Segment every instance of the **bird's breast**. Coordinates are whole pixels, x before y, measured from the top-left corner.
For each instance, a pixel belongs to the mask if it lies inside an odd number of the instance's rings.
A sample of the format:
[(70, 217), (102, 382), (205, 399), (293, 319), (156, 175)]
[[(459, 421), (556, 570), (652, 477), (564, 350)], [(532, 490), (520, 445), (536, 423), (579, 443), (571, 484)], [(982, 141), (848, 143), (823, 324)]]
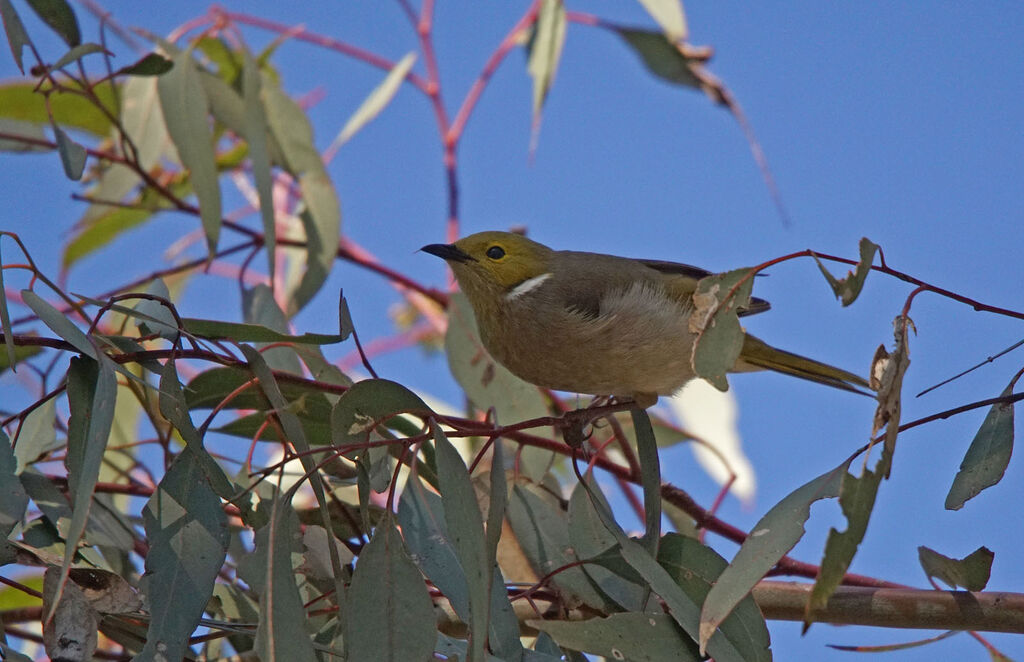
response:
[(690, 360), (693, 338), (687, 324), (689, 309), (667, 296), (662, 289), (649, 283), (642, 283), (601, 296), (598, 311), (580, 311), (550, 297), (543, 297), (539, 287), (534, 299), (527, 293), (508, 302), (499, 313), (480, 325), (482, 340), (495, 359), (519, 377), (531, 383), (552, 389), (599, 395), (631, 395), (635, 393), (671, 394), (693, 376)]

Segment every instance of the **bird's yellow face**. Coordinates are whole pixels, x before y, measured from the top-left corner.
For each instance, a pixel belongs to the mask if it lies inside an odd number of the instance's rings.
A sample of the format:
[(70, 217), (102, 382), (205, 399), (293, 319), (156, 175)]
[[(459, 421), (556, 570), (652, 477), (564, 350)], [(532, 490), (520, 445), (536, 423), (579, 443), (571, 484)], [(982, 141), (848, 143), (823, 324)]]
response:
[(423, 247), (424, 251), (441, 257), (447, 261), (461, 287), (474, 305), (482, 303), (481, 299), (498, 299), (526, 281), (549, 272), (552, 250), (521, 235), (506, 232), (488, 231), (467, 236), (451, 244), (435, 244)]

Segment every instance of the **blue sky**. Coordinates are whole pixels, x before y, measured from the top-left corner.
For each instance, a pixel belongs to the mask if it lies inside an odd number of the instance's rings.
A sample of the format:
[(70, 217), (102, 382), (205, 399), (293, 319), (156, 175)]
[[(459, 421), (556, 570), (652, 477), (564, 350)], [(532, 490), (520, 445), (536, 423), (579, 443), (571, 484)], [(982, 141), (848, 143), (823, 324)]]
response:
[[(512, 52), (486, 88), (459, 149), (463, 233), (525, 225), (533, 238), (556, 247), (683, 261), (716, 270), (752, 265), (805, 248), (854, 258), (862, 235), (881, 245), (891, 267), (991, 305), (1024, 310), (1021, 223), (1024, 217), (1024, 59), (1020, 58), (1024, 7), (1010, 3), (689, 3), (690, 41), (716, 49), (709, 69), (728, 85), (753, 124), (793, 222), (783, 225), (736, 121), (700, 94), (654, 80), (614, 34), (571, 24), (560, 69), (547, 103), (537, 153), (529, 162), (531, 84), (522, 52)], [(1016, 457), (1002, 482), (954, 513), (942, 509), (944, 495), (985, 412), (981, 410), (915, 429), (900, 438), (892, 479), (882, 486), (874, 518), (852, 570), (923, 587), (916, 549), (921, 544), (958, 558), (985, 544), (996, 553), (990, 590), (1024, 591), (1020, 554), (1024, 539), (1017, 505), (1024, 496), (1024, 470)], [(425, 282), (443, 287), (447, 277), (438, 261), (415, 250), (444, 238), (445, 192), (436, 125), (424, 97), (407, 85), (380, 118), (348, 143), (329, 169), (342, 198), (345, 234), (392, 266)], [(870, 433), (871, 401), (776, 375), (741, 375), (731, 381), (741, 406), (741, 433), (759, 477), (760, 491), (752, 507), (727, 499), (721, 515), (746, 528), (786, 493), (839, 463)], [(746, 320), (747, 328), (772, 344), (864, 373), (878, 343), (892, 343), (891, 325), (911, 287), (872, 273), (860, 301), (841, 309), (810, 259), (774, 266), (754, 291), (774, 304), (772, 312)], [(911, 395), (1020, 340), (1021, 322), (979, 311), (929, 293), (915, 300), (905, 421), (999, 394), (1020, 365), (1020, 351), (920, 399)], [(82, 212), (55, 156), (0, 155), (4, 200), (0, 228), (20, 232), (42, 267), (56, 274), (62, 238)], [(434, 23), (444, 96), (452, 114), (493, 49), (525, 9), (526, 3), (440, 2)], [(273, 2), (227, 3), (231, 9), (306, 27), (398, 59), (417, 45), (397, 3)], [(290, 93), (320, 89), (325, 97), (309, 112), (323, 148), (383, 73), (308, 45), (287, 42), (274, 57)], [(69, 289), (92, 294), (158, 265), (167, 237), (196, 229), (195, 218), (169, 215), (71, 271)], [(297, 321), (304, 331), (331, 330), (335, 287), (344, 287), (362, 338), (394, 332), (387, 310), (398, 299), (387, 283), (354, 267), (339, 263), (327, 289)], [(815, 626), (801, 639), (798, 624), (772, 624), (775, 648), (788, 659), (845, 659), (851, 654), (828, 651), (822, 643), (877, 644), (913, 639), (918, 633)], [(377, 372), (457, 402), (457, 391), (442, 359), (411, 349), (375, 359)], [(113, 0), (106, 5), (118, 21), (163, 33), (206, 10), (202, 2), (162, 3), (158, 13)], [(663, 460), (667, 477), (709, 504), (717, 490), (683, 449), (672, 449)], [(224, 315), (221, 294), (237, 302), (234, 285), (209, 276), (190, 285), (185, 312), (190, 315)], [(933, 646), (889, 655), (897, 660), (985, 659), (986, 652), (964, 634)], [(795, 557), (817, 563), (829, 526), (840, 522), (834, 505), (817, 506)], [(569, 3), (569, 7), (628, 24), (653, 25), (637, 4), (609, 1)], [(1024, 655), (1020, 637), (992, 635), (991, 640), (1011, 657)], [(56, 60), (61, 51), (30, 21), (29, 30)], [(17, 75), (6, 48), (0, 55), (0, 78)], [(247, 29), (245, 38), (259, 48), (273, 36)], [(96, 30), (77, 5), (87, 40)], [(133, 56), (114, 42), (125, 63)], [(728, 558), (735, 547), (716, 545)]]

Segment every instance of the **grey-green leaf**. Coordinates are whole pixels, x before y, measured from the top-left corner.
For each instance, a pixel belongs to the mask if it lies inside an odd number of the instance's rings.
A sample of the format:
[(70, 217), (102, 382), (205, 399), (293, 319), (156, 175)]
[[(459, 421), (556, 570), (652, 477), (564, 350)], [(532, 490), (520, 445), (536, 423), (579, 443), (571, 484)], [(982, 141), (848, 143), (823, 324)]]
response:
[(24, 74), (23, 53), (24, 46), (33, 44), (30, 39), (19, 16), (9, 0), (0, 0), (0, 14), (2, 18), (6, 34), (13, 57), (20, 71)]
[(3, 334), (7, 360), (7, 362), (12, 371), (16, 372), (16, 365), (18, 358), (16, 351), (16, 347), (13, 338), (13, 334), (3, 277), (3, 264), (2, 255), (0, 255), (0, 330)]
[(70, 48), (77, 46), (81, 43), (81, 35), (77, 19), (72, 9), (65, 0), (26, 0), (40, 18), (58, 34)]
[(300, 335), (292, 335), (276, 331), (261, 325), (189, 318), (184, 318), (182, 322), (185, 330), (196, 336), (211, 339), (229, 339), (241, 342), (288, 342), (308, 344), (331, 344), (343, 341), (346, 336), (335, 334), (324, 334), (308, 333)]
[(56, 126), (53, 127), (55, 133), (58, 150), (66, 176), (71, 180), (76, 181), (80, 179), (84, 170), (87, 158), (87, 154), (84, 147), (69, 138), (63, 130)]
[(83, 354), (94, 359), (98, 358), (97, 350), (86, 335), (63, 314), (31, 290), (21, 290), (22, 299), (33, 311), (52, 331), (72, 345)]
[(151, 616), (145, 647), (135, 661), (177, 660), (187, 653), (187, 639), (195, 629), (213, 591), (215, 581), (225, 559), (229, 538), (228, 522), (220, 501), (210, 485), (197, 448), (186, 446), (171, 465), (143, 511), (145, 526), (150, 545), (146, 560), (146, 584)]
[(311, 639), (306, 631), (307, 615), (296, 581), (296, 574), (292, 560), (292, 551), (301, 551), (301, 537), (298, 519), (288, 497), (277, 496), (274, 500), (266, 551), (266, 582), (260, 602), (260, 617), (257, 632), (257, 653), (263, 662), (294, 662), (317, 659)]
[(326, 280), (337, 254), (341, 220), (340, 200), (313, 142), (313, 129), (303, 109), (281, 89), (277, 83), (264, 76), (262, 89), (268, 125), (281, 148), (287, 169), (298, 182), (306, 209), (300, 216), (306, 233), (307, 245), (307, 260), (306, 271), (297, 289), (292, 295), (292, 306), (286, 313), (293, 314), (305, 306)]
[[(564, 566), (574, 564), (577, 559), (570, 541), (567, 514), (547, 492), (530, 484), (517, 484), (512, 488), (507, 509), (507, 519), (523, 552), (538, 575), (544, 576)], [(610, 604), (595, 587), (580, 567), (569, 567), (553, 576), (551, 584), (572, 597), (600, 610), (611, 608)]]
[(697, 662), (702, 659), (694, 644), (669, 616), (661, 614), (631, 613), (616, 613), (606, 617), (577, 622), (566, 621), (528, 620), (526, 624), (550, 635), (560, 646), (602, 656), (609, 660), (628, 660), (632, 662)]
[(727, 372), (733, 368), (741, 352), (745, 335), (738, 319), (738, 313), (749, 305), (753, 279), (750, 269), (738, 269), (722, 274), (717, 274), (700, 279), (693, 297), (695, 308), (690, 320), (691, 331), (700, 334), (694, 344), (692, 362), (696, 374), (723, 391), (728, 390)]
[(861, 292), (866, 278), (871, 269), (873, 258), (879, 247), (866, 238), (862, 238), (859, 245), (860, 259), (854, 270), (848, 272), (846, 276), (837, 280), (824, 266), (816, 255), (814, 258), (819, 268), (831, 287), (837, 298), (841, 299), (842, 306), (848, 306), (854, 302)]
[(267, 255), (269, 280), (274, 282), (276, 269), (276, 228), (272, 189), (273, 183), (268, 143), (268, 125), (261, 92), (261, 76), (258, 64), (247, 48), (242, 47), (243, 59), (242, 84), (245, 105), (245, 135), (248, 146), (254, 181), (258, 197), (264, 237), (264, 248)]
[(633, 49), (651, 73), (669, 82), (700, 89), (703, 83), (692, 71), (693, 62), (662, 32), (613, 27), (614, 31)]
[(7, 435), (0, 429), (0, 539), (5, 539), (24, 516), (28, 501), (28, 496), (17, 475), (17, 463)]
[(430, 659), (437, 637), (433, 604), (421, 574), (406, 552), (400, 535), (389, 516), (377, 528), (371, 541), (363, 549), (356, 566), (349, 592), (349, 613), (345, 637), (348, 659), (363, 662), (404, 662)]
[(735, 607), (785, 554), (795, 546), (805, 532), (804, 525), (810, 515), (810, 507), (816, 500), (838, 497), (843, 475), (847, 472), (848, 461), (838, 467), (812, 480), (789, 494), (769, 510), (754, 526), (730, 565), (723, 571), (704, 601), (701, 616), (701, 633), (709, 635), (725, 620)]
[(478, 660), (483, 658), (487, 638), (489, 605), (489, 589), (491, 584), (493, 560), (488, 558), (487, 547), (480, 509), (467, 469), (461, 457), (445, 436), (436, 422), (430, 421), (435, 443), (437, 466), (447, 528), (466, 578), (469, 594), (471, 659)]
[(150, 76), (158, 76), (166, 73), (172, 69), (174, 65), (173, 61), (162, 56), (156, 53), (149, 53), (136, 62), (120, 69), (115, 72), (115, 75)]
[(331, 150), (336, 150), (346, 143), (351, 137), (380, 114), (393, 98), (408, 74), (416, 60), (416, 52), (410, 52), (394, 65), (383, 80), (370, 94), (348, 120), (331, 145)]
[(72, 62), (76, 61), (89, 54), (100, 52), (107, 52), (101, 45), (93, 43), (85, 43), (72, 48), (54, 63), (50, 68), (53, 70), (59, 69)]
[[(960, 510), (966, 501), (976, 496), (985, 489), (998, 483), (1004, 474), (1012, 454), (1014, 439), (1014, 404), (1010, 402), (1001, 402), (992, 406), (967, 451), (945, 500), (945, 509), (950, 510)], [(1001, 393), (1003, 397), (1011, 397), (1013, 382)]]
[(168, 132), (177, 149), (181, 162), (189, 171), (193, 190), (198, 200), (201, 220), (210, 254), (216, 250), (222, 219), (222, 205), (219, 179), (213, 143), (208, 121), (208, 101), (189, 49), (175, 56), (173, 69), (158, 79), (158, 91), (162, 110)]
[(924, 546), (918, 546), (920, 564), (927, 575), (941, 580), (953, 588), (962, 587), (969, 591), (982, 591), (987, 584), (990, 576), (994, 553), (983, 545), (963, 559), (954, 559), (938, 553)]
[[(727, 565), (726, 561), (713, 550), (694, 539), (678, 534), (667, 534), (660, 546), (658, 562), (672, 577), (680, 587), (695, 604), (704, 604), (709, 593), (718, 582)], [(768, 662), (772, 659), (769, 634), (764, 618), (752, 597), (746, 596), (718, 627), (718, 631), (711, 638), (709, 648), (728, 649), (730, 656), (734, 651), (738, 656), (731, 658), (750, 662)], [(715, 659), (729, 659), (726, 653), (713, 653)]]
[(339, 445), (355, 443), (366, 440), (370, 431), (400, 413), (412, 413), (426, 416), (432, 413), (428, 405), (414, 393), (402, 385), (388, 380), (378, 379), (371, 379), (356, 383), (341, 396), (333, 408), (331, 416), (332, 441)]

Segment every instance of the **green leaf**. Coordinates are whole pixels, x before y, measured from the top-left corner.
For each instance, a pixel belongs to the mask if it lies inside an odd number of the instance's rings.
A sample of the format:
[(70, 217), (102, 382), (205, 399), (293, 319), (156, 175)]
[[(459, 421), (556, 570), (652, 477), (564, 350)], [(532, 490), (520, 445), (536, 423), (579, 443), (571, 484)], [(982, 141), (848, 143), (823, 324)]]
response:
[(308, 333), (296, 336), (278, 332), (261, 325), (228, 322), (217, 320), (210, 320), (190, 318), (183, 318), (183, 325), (186, 331), (198, 337), (210, 339), (228, 339), (240, 342), (291, 342), (309, 344), (331, 344), (343, 341), (347, 337), (335, 334), (320, 334)]
[(414, 393), (402, 385), (388, 380), (378, 379), (370, 379), (356, 383), (343, 394), (333, 408), (331, 415), (332, 441), (338, 445), (355, 444), (367, 441), (370, 431), (401, 413), (411, 413), (425, 418), (434, 412)]
[(470, 617), (469, 592), (465, 574), (448, 531), (446, 510), (440, 496), (428, 490), (419, 477), (411, 477), (402, 492), (398, 508), (397, 518), (410, 553), (421, 570), (448, 599), (457, 615), (467, 623)]
[[(1012, 453), (1014, 440), (1014, 406), (1012, 402), (1001, 402), (992, 406), (967, 451), (945, 500), (945, 509), (950, 510), (960, 510), (966, 501), (978, 495), (981, 491), (998, 483), (1002, 478), (1008, 465)], [(1002, 392), (1001, 397), (1008, 397), (1012, 395), (1013, 382)]]
[(83, 354), (93, 359), (97, 359), (99, 355), (96, 349), (88, 337), (63, 314), (31, 290), (22, 290), (21, 294), (24, 302), (53, 332), (72, 345)]
[(673, 43), (687, 39), (688, 31), (684, 11), (680, 0), (638, 0), (662, 29), (667, 39)]
[[(659, 549), (658, 561), (696, 605), (704, 604), (710, 592), (716, 586), (728, 564), (715, 551), (692, 538), (677, 534), (667, 534)], [(752, 597), (744, 597), (732, 612), (718, 627), (719, 631), (711, 637), (712, 646), (716, 646), (715, 639), (722, 638), (738, 655), (738, 659), (748, 662), (768, 662), (772, 659), (769, 634), (764, 618)], [(725, 643), (718, 643), (719, 650), (730, 648)], [(714, 632), (713, 628), (707, 630), (707, 635)], [(717, 660), (720, 654), (713, 654)]]
[(55, 135), (58, 149), (66, 176), (73, 181), (77, 181), (81, 178), (87, 159), (87, 153), (84, 147), (69, 138), (65, 132), (57, 126), (55, 124), (53, 128)]
[(994, 553), (984, 546), (979, 548), (963, 559), (954, 559), (938, 553), (925, 546), (918, 546), (920, 564), (928, 577), (940, 579), (952, 588), (961, 587), (969, 591), (982, 591), (987, 584), (990, 576)]
[[(696, 375), (705, 379), (721, 391), (728, 390), (727, 372), (733, 368), (741, 352), (745, 335), (738, 319), (738, 312), (749, 305), (753, 280), (750, 269), (738, 269), (722, 274), (716, 274), (701, 279), (693, 296), (695, 308), (690, 318), (690, 330), (699, 334), (694, 344), (692, 362)], [(735, 286), (736, 292), (729, 296)]]
[(273, 197), (273, 182), (268, 144), (268, 125), (261, 92), (261, 76), (258, 65), (246, 47), (242, 47), (244, 62), (242, 74), (242, 84), (245, 106), (246, 139), (248, 146), (254, 181), (258, 197), (264, 237), (264, 248), (267, 255), (269, 280), (274, 283), (276, 268), (276, 227)]
[(702, 636), (713, 632), (787, 552), (791, 550), (805, 533), (804, 525), (810, 515), (810, 507), (816, 500), (838, 497), (842, 478), (848, 470), (849, 461), (812, 480), (789, 494), (769, 510), (755, 525), (728, 567), (723, 570), (703, 602), (700, 627)]
[(35, 12), (70, 47), (78, 46), (81, 42), (81, 35), (77, 19), (71, 8), (65, 0), (26, 0)]
[(196, 66), (191, 57), (191, 49), (174, 56), (174, 69), (158, 79), (158, 93), (167, 130), (178, 151), (182, 163), (189, 172), (192, 186), (198, 200), (202, 225), (206, 236), (209, 253), (213, 254), (217, 245), (222, 219), (222, 204), (216, 158), (208, 121), (209, 105)]
[[(240, 348), (260, 386), (273, 408), (276, 415), (287, 438), (299, 455), (299, 459), (318, 504), (322, 523), (325, 529), (332, 530), (330, 510), (327, 501), (322, 477), (318, 467), (317, 459), (310, 454), (310, 445), (298, 416), (290, 410), (274, 375), (258, 351), (251, 346), (243, 344)], [(334, 587), (337, 599), (342, 603), (346, 592), (340, 559), (333, 544), (329, 549), (334, 573), (335, 583)]]
[(259, 625), (257, 631), (256, 651), (260, 660), (267, 662), (294, 662), (317, 659), (311, 640), (306, 631), (307, 614), (296, 581), (296, 574), (292, 560), (293, 552), (301, 552), (301, 536), (298, 520), (290, 502), (290, 496), (279, 496), (274, 498), (266, 549), (266, 583), (261, 594)]
[(824, 266), (817, 256), (813, 257), (837, 298), (841, 299), (842, 306), (848, 306), (856, 300), (862, 289), (866, 278), (871, 269), (874, 256), (879, 247), (866, 238), (861, 238), (860, 243), (860, 259), (855, 269), (848, 272), (846, 276), (841, 279), (836, 279)]
[(210, 484), (197, 449), (187, 445), (171, 464), (143, 511), (146, 532), (150, 545), (145, 564), (145, 580), (151, 615), (145, 646), (136, 660), (181, 659), (188, 651), (188, 639), (195, 629), (213, 592), (214, 584), (223, 564), (229, 540), (228, 522), (221, 503)]
[(579, 622), (544, 620), (535, 619), (526, 621), (527, 625), (550, 635), (560, 646), (601, 656), (609, 660), (628, 660), (632, 662), (697, 662), (702, 659), (693, 641), (675, 624), (670, 616), (659, 614), (633, 613), (616, 613), (604, 618), (595, 618)]
[[(610, 513), (610, 506), (594, 480), (593, 475), (588, 473), (586, 479), (590, 489), (586, 489), (581, 482), (576, 485), (569, 502), (568, 511), (570, 543), (577, 557), (582, 560), (595, 559), (603, 556), (607, 550), (617, 547), (617, 539), (604, 525), (591, 499), (599, 501), (599, 507)], [(638, 575), (627, 567), (625, 572), (619, 572), (602, 564), (589, 563), (583, 566), (583, 570), (604, 593), (626, 611), (642, 611), (649, 592)]]
[(173, 61), (157, 53), (148, 53), (135, 63), (121, 68), (116, 71), (114, 75), (126, 75), (146, 77), (151, 76), (160, 76), (170, 71), (174, 65)]
[[(243, 318), (246, 323), (267, 328), (279, 333), (287, 334), (289, 330), (287, 319), (275, 300), (273, 292), (269, 286), (260, 282), (252, 288), (243, 291), (242, 296)], [(302, 365), (292, 344), (274, 343), (254, 343), (260, 349), (263, 357), (271, 368), (277, 371), (300, 375), (302, 374)]]
[(331, 145), (331, 150), (336, 150), (345, 144), (352, 136), (377, 117), (391, 101), (404, 81), (416, 60), (416, 52), (410, 52), (392, 67), (384, 79), (370, 94), (348, 120)]
[(863, 475), (859, 478), (844, 472), (839, 499), (843, 514), (847, 520), (847, 528), (841, 532), (834, 528), (830, 529), (826, 543), (820, 570), (808, 600), (804, 627), (808, 627), (815, 611), (825, 608), (829, 598), (841, 582), (864, 536), (882, 478), (882, 472), (865, 469)]
[[(467, 623), (470, 618), (469, 592), (464, 571), (455, 551), (446, 523), (445, 508), (440, 496), (426, 489), (423, 481), (417, 477), (407, 482), (399, 503), (398, 520), (410, 553), (422, 571), (450, 602), (455, 612)], [(518, 620), (509, 602), (500, 570), (495, 565), (490, 590), (490, 604), (489, 643), (492, 651), (506, 660), (514, 660), (522, 655)], [(488, 524), (488, 536), (492, 529)], [(500, 523), (497, 528), (500, 533)]]
[(105, 52), (111, 54), (99, 44), (91, 43), (85, 43), (73, 47), (53, 64), (49, 67), (52, 70), (60, 69), (70, 63), (79, 60), (86, 55), (98, 52)]
[(433, 605), (421, 574), (404, 549), (402, 538), (389, 517), (377, 527), (371, 541), (363, 549), (356, 566), (349, 593), (348, 616), (345, 637), (348, 659), (363, 662), (401, 662), (430, 659), (437, 638)]
[(703, 83), (693, 72), (692, 66), (701, 63), (686, 56), (679, 46), (670, 41), (663, 32), (613, 27), (611, 28), (631, 47), (651, 73), (669, 82), (700, 89)]
[(11, 532), (21, 521), (25, 513), (29, 498), (17, 474), (17, 463), (8, 436), (0, 429), (0, 539), (6, 539)]
[(262, 89), (268, 124), (282, 151), (286, 168), (298, 181), (306, 209), (300, 216), (307, 238), (307, 259), (306, 270), (298, 287), (291, 297), (294, 306), (285, 312), (293, 314), (305, 306), (326, 280), (337, 254), (341, 220), (340, 200), (313, 143), (313, 129), (302, 108), (282, 90), (278, 84), (264, 76)]
[(657, 444), (650, 419), (645, 410), (638, 408), (632, 408), (631, 415), (636, 436), (637, 452), (641, 470), (641, 478), (644, 497), (645, 524), (644, 545), (652, 555), (657, 555), (658, 545), (661, 538), (661, 520), (662, 514), (660, 461)]
[(468, 471), (461, 457), (445, 436), (436, 422), (432, 420), (431, 427), (435, 442), (436, 460), (441, 491), (445, 506), (445, 519), (455, 550), (465, 574), (469, 593), (470, 659), (479, 660), (484, 655), (488, 632), (489, 596), (494, 558), (489, 558), (480, 510)]
[(20, 71), (24, 75), (23, 54), (24, 46), (32, 44), (21, 20), (13, 6), (9, 0), (0, 0), (0, 13), (13, 57)]
[[(700, 603), (704, 599), (694, 591), (692, 585), (680, 585), (667, 570), (658, 563), (643, 546), (627, 536), (600, 499), (592, 499), (596, 511), (607, 530), (615, 537), (622, 559), (640, 575), (651, 589), (660, 596), (673, 619), (696, 641), (699, 633)], [(743, 660), (743, 655), (732, 640), (718, 631), (706, 643), (706, 651), (718, 662), (727, 662)], [(585, 483), (581, 483), (586, 488), (590, 487)]]
[[(567, 515), (558, 502), (547, 492), (536, 486), (526, 483), (513, 485), (507, 509), (507, 520), (524, 554), (537, 574), (542, 577), (564, 566), (572, 565), (578, 560), (570, 541)], [(612, 606), (596, 589), (585, 572), (579, 567), (569, 567), (553, 576), (550, 583), (569, 596), (599, 610), (607, 609)]]
[[(538, 388), (518, 378), (494, 360), (483, 348), (473, 311), (463, 293), (451, 294), (448, 311), (449, 323), (445, 338), (445, 350), (450, 371), (477, 410), (484, 411), (494, 408), (497, 422), (507, 424), (548, 415), (549, 411)], [(522, 472), (534, 482), (539, 482), (552, 464), (554, 454), (550, 451), (524, 446), (519, 465)]]
[(565, 40), (567, 23), (565, 8), (561, 0), (542, 0), (539, 8), (536, 23), (528, 47), (528, 71), (533, 80), (532, 108), (535, 127), (539, 120), (541, 111), (555, 78)]
[(56, 418), (56, 398), (50, 398), (27, 415), (17, 435), (17, 443), (14, 452), (18, 462), (18, 469), (19, 473), (27, 466), (33, 463), (45, 453), (53, 450), (63, 443), (58, 444), (55, 428)]
[[(0, 255), (0, 330), (3, 334), (7, 367), (11, 367), (12, 371), (16, 372), (16, 365), (19, 359), (18, 354), (17, 347), (14, 342), (13, 333), (3, 276), (3, 262), (2, 255)], [(0, 241), (2, 241), (2, 235), (0, 235)]]
[(117, 384), (113, 363), (104, 355), (100, 361), (77, 355), (71, 359), (67, 377), (67, 389), (70, 414), (67, 437), (67, 454), (65, 458), (72, 509), (72, 516), (66, 532), (66, 547), (61, 573), (61, 586), (63, 586), (78, 544), (84, 533), (93, 499), (93, 492), (112, 427), (117, 393)]
[[(112, 127), (110, 119), (90, 101), (83, 96), (67, 93), (55, 93), (50, 95), (49, 102), (54, 121), (65, 128), (79, 129), (101, 138), (107, 137)], [(34, 92), (35, 83), (10, 82), (0, 86), (0, 117), (43, 125), (51, 123), (46, 103), (42, 94)], [(111, 84), (104, 83), (96, 86), (93, 90), (105, 107), (116, 108), (114, 91)], [(4, 2), (9, 0), (0, 0), (0, 8)]]

